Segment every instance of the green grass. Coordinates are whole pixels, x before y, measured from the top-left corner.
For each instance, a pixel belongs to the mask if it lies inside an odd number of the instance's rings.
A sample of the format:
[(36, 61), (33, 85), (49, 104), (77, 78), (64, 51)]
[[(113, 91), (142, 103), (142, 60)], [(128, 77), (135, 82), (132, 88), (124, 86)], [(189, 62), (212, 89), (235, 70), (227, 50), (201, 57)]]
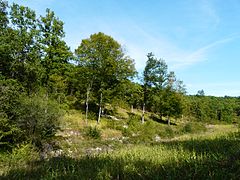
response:
[(240, 179), (240, 158), (239, 154), (240, 144), (240, 137), (239, 133), (235, 133), (229, 135), (216, 138), (210, 140), (206, 139), (191, 139), (184, 141), (174, 141), (155, 144), (147, 146), (141, 145), (129, 145), (126, 147), (112, 153), (104, 153), (99, 155), (87, 156), (83, 156), (78, 158), (74, 158), (63, 156), (43, 161), (31, 161), (22, 166), (11, 166), (2, 176), (3, 179), (70, 179), (151, 179), (234, 179)]
[[(144, 124), (140, 124), (139, 115), (133, 116), (128, 119), (120, 121), (114, 121), (104, 118), (102, 119), (101, 124), (96, 126), (96, 120), (89, 120), (88, 125), (94, 128), (86, 130), (83, 113), (76, 111), (71, 111), (62, 123), (62, 131), (57, 134), (58, 145), (62, 148), (63, 154), (57, 157), (51, 156), (48, 159), (40, 160), (38, 152), (29, 145), (24, 145), (16, 149), (11, 153), (0, 154), (0, 179), (165, 179), (240, 179), (240, 137), (239, 128), (233, 125), (208, 125), (200, 123), (194, 123), (182, 122), (175, 126), (168, 126), (148, 119)], [(155, 135), (160, 137), (159, 142), (154, 139)]]

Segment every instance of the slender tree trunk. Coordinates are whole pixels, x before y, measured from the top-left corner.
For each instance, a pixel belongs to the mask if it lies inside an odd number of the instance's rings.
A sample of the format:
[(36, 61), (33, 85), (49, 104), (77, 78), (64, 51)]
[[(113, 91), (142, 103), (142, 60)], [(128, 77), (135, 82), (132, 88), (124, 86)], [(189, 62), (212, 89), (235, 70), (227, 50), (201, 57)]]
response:
[[(133, 104), (131, 104), (131, 113), (133, 113)], [(131, 102), (133, 99), (133, 94), (131, 94)]]
[(100, 96), (99, 110), (97, 123), (100, 123), (101, 114), (102, 108), (102, 92)]
[(85, 122), (87, 126), (88, 124), (88, 118), (89, 104), (89, 96), (91, 88), (92, 88), (93, 80), (91, 80), (89, 85), (87, 89), (86, 105), (85, 113), (86, 111), (85, 118)]
[(70, 92), (70, 96), (73, 96), (73, 88), (71, 88)]
[(59, 94), (58, 96), (58, 102), (60, 105), (61, 102), (61, 98)]
[(88, 107), (89, 98), (90, 88), (87, 88), (87, 92), (86, 103), (86, 109), (85, 120), (86, 126), (88, 123), (88, 115), (89, 105)]
[[(48, 92), (46, 92), (46, 96), (45, 97), (47, 102), (48, 100)], [(46, 106), (45, 111), (45, 113), (46, 115), (48, 110)]]
[(169, 127), (170, 125), (171, 124), (169, 115), (167, 117)]
[(144, 119), (145, 111), (145, 102), (143, 105), (142, 114), (142, 118), (141, 122), (144, 123)]
[(133, 105), (131, 105), (131, 113), (133, 113)]

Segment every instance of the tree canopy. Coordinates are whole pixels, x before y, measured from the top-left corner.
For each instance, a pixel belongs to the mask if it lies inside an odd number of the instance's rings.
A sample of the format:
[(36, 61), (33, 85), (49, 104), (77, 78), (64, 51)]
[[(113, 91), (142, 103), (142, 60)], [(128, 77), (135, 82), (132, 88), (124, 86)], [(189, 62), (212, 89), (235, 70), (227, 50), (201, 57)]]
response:
[(136, 108), (143, 110), (142, 121), (146, 111), (165, 118), (178, 118), (182, 115), (187, 118), (199, 121), (208, 121), (213, 120), (231, 122), (238, 121), (240, 114), (240, 100), (236, 97), (216, 97), (206, 96), (203, 90), (198, 91), (197, 95), (186, 95), (186, 88), (183, 81), (179, 80), (174, 72), (169, 70), (166, 61), (158, 58), (152, 53), (147, 54), (146, 64), (142, 75), (143, 83), (135, 79), (137, 72), (135, 68), (135, 62), (123, 49), (120, 43), (110, 36), (100, 32), (91, 35), (85, 39), (79, 41), (79, 45), (73, 53), (65, 41), (64, 23), (50, 9), (46, 10), (45, 15), (38, 16), (34, 10), (14, 3), (10, 6), (6, 1), (0, 0), (0, 124), (0, 145), (6, 148), (12, 147), (27, 141), (39, 146), (41, 142), (53, 136), (57, 129), (62, 110), (67, 110), (72, 108), (79, 109), (86, 113), (86, 123), (88, 118), (88, 112), (91, 111), (91, 116), (99, 121), (105, 109), (116, 105), (131, 109)]

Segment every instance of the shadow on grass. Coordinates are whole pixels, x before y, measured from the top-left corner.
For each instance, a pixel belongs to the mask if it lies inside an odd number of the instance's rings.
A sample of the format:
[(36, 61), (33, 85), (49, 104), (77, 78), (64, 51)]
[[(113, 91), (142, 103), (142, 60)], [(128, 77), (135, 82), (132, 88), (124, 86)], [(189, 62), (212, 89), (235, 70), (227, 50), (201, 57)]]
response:
[[(29, 163), (27, 167), (20, 169), (11, 170), (4, 176), (0, 178), (1, 179), (240, 179), (240, 156), (236, 157), (236, 156), (240, 149), (239, 138), (239, 134), (237, 134), (236, 138), (221, 138), (214, 140), (193, 140), (181, 142), (171, 142), (163, 144), (169, 148), (169, 149), (182, 147), (187, 151), (194, 151), (198, 155), (205, 154), (209, 158), (205, 159), (197, 158), (185, 159), (181, 159), (168, 162), (156, 163), (146, 160), (141, 160), (137, 158), (133, 159), (115, 158), (109, 156), (83, 157), (79, 159), (75, 159), (68, 157), (64, 157), (52, 158), (48, 161), (34, 162)], [(230, 158), (235, 157), (235, 160)]]
[(198, 154), (208, 153), (209, 154), (214, 154), (222, 157), (226, 157), (230, 154), (240, 151), (240, 132), (236, 132), (238, 133), (232, 133), (226, 136), (219, 137), (214, 139), (193, 139), (182, 141), (177, 141), (163, 142), (164, 145), (170, 148), (176, 148), (180, 147), (184, 149), (185, 150), (192, 152), (194, 151)]
[[(154, 121), (162, 124), (168, 124), (168, 121), (166, 120), (164, 120), (160, 118), (153, 115), (152, 114), (150, 118)], [(176, 123), (170, 122), (170, 125), (178, 125)]]

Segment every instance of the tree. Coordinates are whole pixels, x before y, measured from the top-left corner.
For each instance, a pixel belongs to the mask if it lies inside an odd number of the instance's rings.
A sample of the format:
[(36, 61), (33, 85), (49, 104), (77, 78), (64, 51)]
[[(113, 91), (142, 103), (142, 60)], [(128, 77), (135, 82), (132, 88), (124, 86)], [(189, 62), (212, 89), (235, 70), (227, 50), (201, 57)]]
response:
[[(43, 84), (47, 87), (48, 87), (49, 92), (51, 92), (51, 87), (49, 87), (49, 83), (54, 80), (50, 77), (54, 75), (56, 82), (54, 83), (60, 83), (57, 81), (63, 81), (66, 79), (66, 75), (68, 71), (70, 66), (71, 66), (70, 61), (72, 58), (72, 54), (69, 47), (67, 46), (65, 41), (63, 39), (65, 35), (63, 28), (63, 22), (56, 17), (55, 16), (54, 12), (48, 9), (46, 11), (46, 16), (41, 16), (40, 19), (39, 25), (40, 31), (40, 35), (39, 39), (41, 48), (41, 63), (45, 71), (44, 73)], [(65, 82), (60, 82), (63, 83)]]
[(197, 95), (198, 96), (205, 96), (205, 94), (204, 90), (198, 90)]
[[(144, 99), (143, 106), (146, 106), (147, 110), (153, 110), (154, 103), (154, 95), (159, 93), (159, 91), (161, 91), (166, 87), (166, 83), (168, 79), (167, 69), (167, 65), (163, 59), (158, 59), (152, 54), (154, 53), (149, 53), (147, 56), (148, 60), (147, 60), (145, 68), (143, 74), (144, 78)], [(143, 107), (143, 112), (145, 111), (145, 107)], [(144, 113), (142, 116), (144, 117)]]
[[(183, 83), (176, 78), (175, 73), (171, 70), (168, 74), (168, 69), (167, 65), (163, 59), (159, 59), (155, 58), (153, 54), (151, 53), (147, 54), (148, 59), (144, 71), (144, 104), (146, 104), (148, 110), (152, 111), (159, 114), (162, 119), (162, 116), (167, 116), (170, 125), (170, 117), (177, 117), (181, 114), (183, 109), (182, 104), (182, 95), (186, 92)], [(144, 113), (144, 107), (143, 110)]]
[(137, 108), (142, 107), (143, 99), (143, 89), (141, 84), (133, 82), (129, 80), (124, 80), (126, 81), (122, 81), (114, 90), (112, 99), (113, 97), (115, 101), (115, 102), (119, 103), (120, 102), (124, 102), (128, 107), (130, 106), (132, 114), (133, 112), (133, 108)]
[(170, 124), (170, 117), (175, 117), (175, 118), (179, 117), (182, 113), (183, 111), (182, 98), (181, 94), (175, 92), (168, 88), (166, 89), (165, 89), (163, 97), (163, 105), (162, 107), (163, 111), (163, 115), (167, 116), (168, 124), (169, 126)]
[(6, 37), (7, 35), (8, 23), (9, 23), (7, 10), (8, 6), (7, 2), (0, 0), (0, 43), (0, 54), (1, 58), (0, 65), (0, 71), (1, 75), (7, 75), (9, 72), (10, 67), (9, 60), (9, 53), (7, 51), (7, 41)]
[(168, 68), (167, 65), (163, 59), (158, 59), (154, 57), (153, 53), (149, 53), (147, 56), (148, 60), (147, 59), (146, 65), (144, 71), (144, 82), (145, 86), (150, 87), (155, 87), (158, 89), (163, 89), (165, 86), (165, 82), (166, 82), (168, 78), (167, 69)]
[(1, 69), (3, 69), (2, 73), (5, 77), (10, 78), (18, 79), (23, 85), (29, 93), (35, 91), (40, 83), (41, 75), (40, 56), (40, 52), (38, 44), (37, 39), (39, 32), (37, 28), (37, 23), (36, 16), (35, 12), (27, 7), (21, 6), (14, 3), (11, 7), (9, 11), (9, 18), (6, 12), (4, 14), (3, 6), (1, 16), (5, 15), (4, 16), (4, 20), (1, 24), (3, 29), (0, 35), (1, 43), (0, 48), (1, 58)]
[(103, 98), (108, 90), (112, 89), (124, 80), (134, 76), (135, 72), (134, 61), (130, 58), (124, 54), (120, 44), (111, 37), (100, 32), (99, 33), (91, 35), (90, 38), (82, 40), (81, 44), (75, 51), (79, 62), (79, 66), (86, 68), (85, 74), (86, 72), (85, 80), (87, 81), (87, 85), (86, 94), (89, 94), (89, 92), (92, 88), (93, 93), (97, 96), (99, 107), (98, 123), (100, 122), (101, 110), (104, 103), (109, 100), (106, 96), (103, 100)]
[(2, 30), (7, 27), (8, 21), (7, 13), (8, 3), (5, 1), (0, 0), (0, 26), (1, 30)]
[(15, 45), (14, 50), (12, 54), (15, 60), (13, 65), (11, 69), (14, 74), (13, 76), (21, 82), (22, 82), (28, 93), (35, 91), (40, 84), (42, 73), (42, 69), (40, 63), (40, 53), (39, 44), (37, 40), (39, 35), (39, 31), (37, 25), (36, 12), (27, 7), (21, 6), (14, 3), (11, 7), (10, 18), (11, 22), (14, 26), (13, 30), (15, 31)]

